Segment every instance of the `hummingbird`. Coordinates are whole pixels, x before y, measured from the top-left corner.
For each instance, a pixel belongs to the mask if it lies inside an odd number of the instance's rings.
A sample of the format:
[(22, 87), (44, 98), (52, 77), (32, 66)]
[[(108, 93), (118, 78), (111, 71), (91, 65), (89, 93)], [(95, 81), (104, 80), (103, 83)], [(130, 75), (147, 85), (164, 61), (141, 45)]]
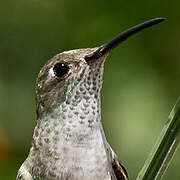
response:
[(34, 130), (31, 148), (28, 157), (21, 166), (17, 175), (17, 180), (128, 180), (128, 173), (110, 146), (106, 139), (101, 121), (101, 91), (103, 78), (104, 66), (105, 61), (109, 53), (122, 42), (135, 33), (161, 22), (165, 19), (163, 18), (155, 18), (132, 27), (121, 33), (109, 41), (99, 47), (73, 50), (66, 51), (56, 55), (52, 58), (43, 66), (38, 75), (36, 82), (36, 104), (37, 124)]

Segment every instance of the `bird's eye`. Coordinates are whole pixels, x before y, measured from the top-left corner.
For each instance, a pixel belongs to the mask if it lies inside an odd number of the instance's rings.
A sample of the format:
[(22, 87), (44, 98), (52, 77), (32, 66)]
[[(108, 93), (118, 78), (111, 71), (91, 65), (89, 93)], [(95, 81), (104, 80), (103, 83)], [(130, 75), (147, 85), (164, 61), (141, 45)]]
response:
[(53, 73), (54, 71), (55, 76), (60, 77), (61, 77), (66, 74), (67, 74), (69, 70), (69, 66), (66, 64), (62, 63), (59, 63), (55, 64), (53, 68)]

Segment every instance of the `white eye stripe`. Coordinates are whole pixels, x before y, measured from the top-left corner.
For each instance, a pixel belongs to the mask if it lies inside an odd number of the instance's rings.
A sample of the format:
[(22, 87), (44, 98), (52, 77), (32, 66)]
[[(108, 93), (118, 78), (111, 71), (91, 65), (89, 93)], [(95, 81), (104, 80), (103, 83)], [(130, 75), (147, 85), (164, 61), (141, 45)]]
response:
[(49, 71), (49, 75), (50, 77), (54, 77), (55, 75), (53, 68), (50, 68)]

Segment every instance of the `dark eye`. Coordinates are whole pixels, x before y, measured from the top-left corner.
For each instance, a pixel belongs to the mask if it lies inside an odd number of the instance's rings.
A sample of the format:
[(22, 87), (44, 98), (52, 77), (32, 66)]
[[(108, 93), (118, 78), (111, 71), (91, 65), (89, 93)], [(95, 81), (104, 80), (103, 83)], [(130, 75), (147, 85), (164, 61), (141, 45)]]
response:
[(57, 77), (61, 77), (66, 74), (67, 74), (69, 70), (69, 66), (66, 64), (62, 63), (58, 63), (54, 65), (53, 69), (54, 73)]

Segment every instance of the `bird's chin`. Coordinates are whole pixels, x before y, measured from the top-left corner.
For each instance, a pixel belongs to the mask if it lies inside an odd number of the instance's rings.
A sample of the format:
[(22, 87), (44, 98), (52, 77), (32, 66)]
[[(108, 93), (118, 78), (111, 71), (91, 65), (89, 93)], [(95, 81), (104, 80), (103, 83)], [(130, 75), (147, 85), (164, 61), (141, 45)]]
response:
[(99, 69), (104, 67), (104, 64), (108, 55), (109, 54), (106, 54), (98, 58), (92, 59), (87, 62), (89, 66), (95, 69)]

